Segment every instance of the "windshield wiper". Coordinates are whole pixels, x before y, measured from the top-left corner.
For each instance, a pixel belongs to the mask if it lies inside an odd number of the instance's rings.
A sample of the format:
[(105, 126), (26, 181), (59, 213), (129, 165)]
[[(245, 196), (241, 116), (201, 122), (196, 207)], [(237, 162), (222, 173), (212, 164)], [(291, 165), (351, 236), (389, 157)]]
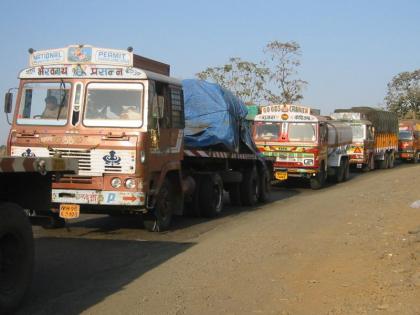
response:
[(64, 104), (66, 96), (66, 92), (65, 87), (66, 89), (65, 83), (63, 79), (61, 79), (60, 86), (60, 91), (61, 99), (58, 112), (57, 119), (58, 121), (60, 116), (63, 106), (64, 108)]

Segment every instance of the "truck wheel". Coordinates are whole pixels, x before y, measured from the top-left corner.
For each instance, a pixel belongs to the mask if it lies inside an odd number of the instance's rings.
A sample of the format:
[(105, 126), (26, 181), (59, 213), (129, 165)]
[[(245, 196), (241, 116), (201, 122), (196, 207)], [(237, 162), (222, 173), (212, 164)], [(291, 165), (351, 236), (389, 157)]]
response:
[(156, 197), (156, 202), (155, 207), (152, 212), (144, 216), (143, 221), (144, 226), (148, 231), (153, 232), (159, 232), (167, 230), (170, 226), (172, 220), (173, 212), (173, 206), (175, 202), (173, 188), (169, 180), (165, 179)]
[(260, 174), (259, 179), (259, 189), (258, 200), (261, 202), (265, 203), (269, 201), (271, 192), (271, 188), (270, 177), (267, 170), (263, 169)]
[(410, 161), (414, 164), (417, 164), (419, 160), (419, 152), (416, 152), (414, 155), (412, 160)]
[(344, 166), (343, 181), (347, 181), (349, 179), (350, 175), (350, 164), (348, 159), (345, 159), (344, 162)]
[(197, 174), (193, 176), (195, 183), (195, 188), (190, 201), (186, 203), (186, 206), (187, 214), (196, 217), (200, 217), (201, 213), (199, 201), (200, 197), (199, 195), (201, 183), (201, 175)]
[(378, 165), (379, 169), (384, 169), (388, 168), (388, 163), (389, 159), (388, 157), (388, 153), (386, 153), (383, 160), (378, 161)]
[(371, 154), (368, 162), (362, 169), (363, 172), (368, 172), (375, 169), (375, 165), (374, 156), (372, 153), (372, 156)]
[(394, 168), (395, 157), (393, 152), (390, 152), (388, 156), (388, 168)]
[(259, 194), (259, 184), (257, 170), (253, 167), (245, 170), (244, 178), (240, 185), (240, 193), (241, 201), (242, 205), (247, 206), (253, 206), (257, 203)]
[(232, 184), (228, 185), (230, 186), (228, 190), (229, 191), (229, 195), (230, 203), (232, 206), (242, 206), (241, 201), (240, 184), (234, 183), (236, 184)]
[(345, 164), (345, 160), (342, 159), (340, 162), (340, 166), (336, 168), (335, 177), (334, 179), (336, 183), (339, 183), (343, 181), (344, 180)]
[(209, 218), (215, 217), (221, 213), (223, 208), (223, 183), (222, 179), (219, 174), (203, 176), (200, 188), (200, 205), (201, 211), (203, 216)]
[(27, 292), (31, 282), (33, 272), (34, 258), (34, 250), (32, 228), (22, 208), (15, 204), (9, 203), (2, 203), (0, 206), (0, 314), (6, 314), (13, 313)]
[(324, 186), (325, 182), (325, 169), (323, 164), (321, 168), (321, 169), (316, 176), (311, 178), (310, 181), (310, 185), (311, 189), (316, 190), (320, 189)]

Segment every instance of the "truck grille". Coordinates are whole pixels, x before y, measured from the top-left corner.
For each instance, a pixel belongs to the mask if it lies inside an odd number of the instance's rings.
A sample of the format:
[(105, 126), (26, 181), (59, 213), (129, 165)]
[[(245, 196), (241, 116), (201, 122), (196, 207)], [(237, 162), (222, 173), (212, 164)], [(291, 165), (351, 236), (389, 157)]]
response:
[[(116, 153), (112, 151), (115, 156), (115, 162), (110, 155), (111, 150), (90, 149), (58, 148), (59, 149), (51, 148), (48, 151), (51, 157), (57, 154), (64, 158), (74, 158), (78, 159), (79, 170), (78, 175), (93, 176), (99, 176), (105, 173), (125, 173), (134, 174), (135, 158), (133, 151), (118, 150)], [(111, 161), (107, 163), (107, 159), (111, 157)]]
[(61, 157), (66, 158), (74, 158), (78, 159), (78, 161), (79, 173), (90, 172), (91, 170), (91, 154), (90, 150), (67, 149), (59, 149), (57, 150), (49, 149), (49, 154), (52, 158), (57, 152)]

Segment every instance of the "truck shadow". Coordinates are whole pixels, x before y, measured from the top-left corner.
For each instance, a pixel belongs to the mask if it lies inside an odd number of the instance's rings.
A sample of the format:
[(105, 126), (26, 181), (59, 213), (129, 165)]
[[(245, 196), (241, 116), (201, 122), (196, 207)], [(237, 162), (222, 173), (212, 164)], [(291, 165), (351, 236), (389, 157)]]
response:
[[(225, 205), (223, 211), (218, 217), (211, 219), (199, 217), (194, 217), (189, 215), (181, 216), (174, 216), (170, 231), (166, 232), (167, 233), (171, 233), (187, 229), (191, 227), (201, 225), (201, 226), (197, 231), (192, 232), (193, 236), (212, 229), (221, 221), (249, 212), (262, 211), (264, 207), (278, 201), (284, 200), (297, 195), (301, 192), (296, 189), (286, 189), (275, 187), (273, 187), (271, 197), (269, 202), (265, 204), (260, 203), (252, 207), (246, 207), (230, 206), (227, 194), (225, 194)], [(88, 229), (84, 235), (100, 233), (109, 235), (115, 233), (119, 230), (124, 229), (135, 229), (137, 230), (142, 227), (141, 217), (131, 216), (110, 217), (106, 216), (95, 216), (95, 217), (83, 220), (70, 224), (70, 229), (78, 229), (83, 228)], [(147, 233), (145, 236), (140, 233), (139, 235), (147, 239), (157, 239), (150, 235), (155, 233)], [(165, 233), (158, 233), (161, 235)]]
[[(108, 296), (121, 290), (132, 281), (138, 278), (148, 271), (158, 266), (173, 257), (187, 250), (195, 244), (191, 243), (166, 242), (158, 241), (138, 241), (102, 240), (67, 238), (47, 238), (36, 239), (36, 264), (33, 284), (26, 300), (17, 314), (21, 315), (28, 314), (65, 314), (72, 315), (79, 314), (90, 307), (102, 301)], [(165, 281), (165, 279), (156, 279), (156, 281)]]

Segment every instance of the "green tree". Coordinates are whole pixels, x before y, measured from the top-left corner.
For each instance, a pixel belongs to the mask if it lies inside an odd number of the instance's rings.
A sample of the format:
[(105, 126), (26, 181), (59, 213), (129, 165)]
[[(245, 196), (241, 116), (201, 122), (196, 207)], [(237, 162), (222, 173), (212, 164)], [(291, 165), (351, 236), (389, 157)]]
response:
[(303, 99), (302, 91), (308, 83), (305, 81), (296, 77), (298, 73), (298, 68), (301, 64), (300, 58), (301, 56), (301, 49), (299, 44), (294, 41), (286, 42), (282, 42), (275, 40), (267, 44), (264, 51), (268, 56), (268, 60), (266, 60), (265, 65), (270, 69), (270, 73), (269, 77), (272, 84), (276, 86), (277, 93), (270, 93), (267, 98), (270, 103), (285, 103), (289, 104), (297, 102)]
[(399, 118), (419, 118), (420, 114), (420, 69), (410, 72), (403, 72), (396, 75), (388, 84), (388, 91), (385, 100), (387, 109), (398, 114)]
[(222, 66), (210, 67), (196, 74), (199, 79), (212, 81), (219, 84), (225, 88), (231, 91), (239, 97), (246, 103), (257, 103), (265, 99), (270, 92), (266, 90), (266, 81), (269, 74), (269, 70), (260, 64), (255, 63), (243, 60), (239, 57), (229, 58), (229, 62)]

